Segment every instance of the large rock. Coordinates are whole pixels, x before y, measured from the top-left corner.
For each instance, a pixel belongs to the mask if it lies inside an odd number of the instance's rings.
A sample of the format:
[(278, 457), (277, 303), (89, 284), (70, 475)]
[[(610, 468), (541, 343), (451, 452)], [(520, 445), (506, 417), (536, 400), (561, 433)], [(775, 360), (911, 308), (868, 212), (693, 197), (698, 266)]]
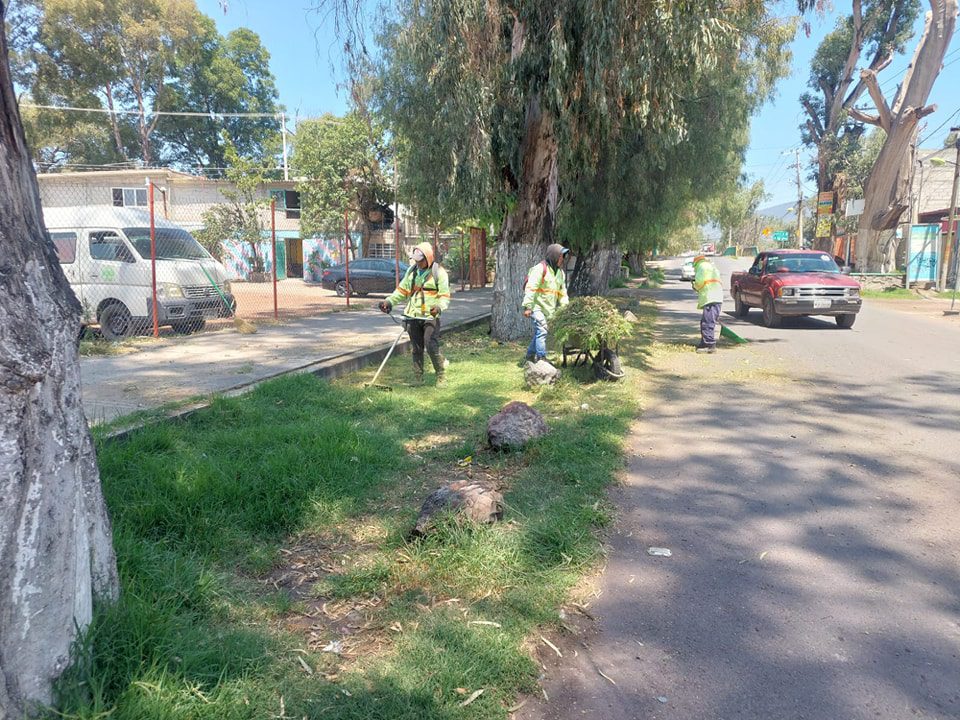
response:
[(540, 413), (526, 404), (518, 401), (506, 404), (499, 413), (489, 419), (487, 429), (488, 442), (492, 448), (502, 450), (522, 448), (529, 441), (547, 434), (549, 429)]
[(543, 358), (535, 362), (527, 362), (524, 371), (525, 383), (529, 387), (548, 385), (554, 384), (561, 377), (561, 371)]
[(502, 520), (504, 507), (502, 495), (492, 486), (486, 483), (467, 480), (461, 480), (446, 485), (434, 491), (423, 504), (412, 534), (419, 537), (428, 533), (432, 529), (435, 516), (444, 513), (451, 513), (474, 522), (488, 524)]

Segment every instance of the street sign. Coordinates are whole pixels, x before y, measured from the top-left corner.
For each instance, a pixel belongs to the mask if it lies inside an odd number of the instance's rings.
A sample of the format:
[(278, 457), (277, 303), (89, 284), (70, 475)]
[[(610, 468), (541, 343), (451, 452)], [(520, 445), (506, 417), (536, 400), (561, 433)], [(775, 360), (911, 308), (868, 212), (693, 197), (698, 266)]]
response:
[(777, 242), (782, 243), (789, 242), (790, 238), (790, 234), (789, 231), (782, 230), (780, 231), (773, 232), (773, 240)]
[(766, 236), (770, 236), (773, 231), (771, 227), (767, 227), (763, 228), (762, 233), (762, 235)]
[(833, 209), (834, 199), (833, 192), (829, 191), (818, 194), (817, 215), (829, 215), (833, 213)]

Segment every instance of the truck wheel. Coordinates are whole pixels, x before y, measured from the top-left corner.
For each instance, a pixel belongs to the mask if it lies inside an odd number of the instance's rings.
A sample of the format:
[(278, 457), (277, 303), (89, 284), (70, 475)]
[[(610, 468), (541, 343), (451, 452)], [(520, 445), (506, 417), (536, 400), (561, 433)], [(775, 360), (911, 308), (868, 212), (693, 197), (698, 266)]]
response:
[(132, 316), (127, 307), (118, 301), (107, 306), (101, 311), (99, 320), (102, 335), (109, 341), (117, 341), (130, 337), (135, 333), (136, 325)]
[(838, 327), (845, 329), (851, 328), (854, 324), (856, 318), (856, 314), (850, 313), (842, 314), (835, 316), (835, 320)]
[(750, 306), (743, 302), (739, 290), (734, 295), (735, 306), (734, 311), (736, 316), (741, 318), (746, 317), (750, 309)]
[(765, 327), (772, 328), (780, 327), (781, 317), (775, 309), (772, 298), (766, 295), (765, 294), (763, 301), (763, 323)]

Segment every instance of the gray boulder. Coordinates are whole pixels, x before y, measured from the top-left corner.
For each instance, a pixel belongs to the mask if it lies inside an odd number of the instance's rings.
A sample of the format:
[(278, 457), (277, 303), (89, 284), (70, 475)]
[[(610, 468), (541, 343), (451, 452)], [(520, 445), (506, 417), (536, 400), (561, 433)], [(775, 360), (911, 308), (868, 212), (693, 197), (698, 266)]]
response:
[(536, 363), (527, 361), (524, 372), (525, 382), (528, 387), (550, 385), (556, 382), (561, 376), (561, 371), (543, 358)]
[(488, 440), (491, 447), (498, 450), (519, 449), (531, 440), (547, 435), (549, 429), (540, 413), (526, 404), (518, 401), (513, 401), (504, 406), (501, 411), (488, 420), (487, 432)]
[(502, 520), (504, 507), (502, 494), (489, 484), (470, 480), (460, 480), (446, 485), (432, 492), (423, 504), (412, 534), (417, 537), (422, 537), (432, 529), (434, 520), (438, 514), (450, 513), (476, 523), (490, 524)]

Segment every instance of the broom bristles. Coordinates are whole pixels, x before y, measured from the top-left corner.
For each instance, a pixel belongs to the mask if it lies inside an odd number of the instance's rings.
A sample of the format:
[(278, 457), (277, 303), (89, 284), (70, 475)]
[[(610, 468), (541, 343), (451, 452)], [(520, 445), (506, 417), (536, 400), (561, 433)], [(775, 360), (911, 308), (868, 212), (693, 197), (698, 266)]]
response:
[(253, 334), (258, 331), (258, 327), (253, 323), (238, 316), (234, 316), (234, 323), (237, 331), (243, 334)]

